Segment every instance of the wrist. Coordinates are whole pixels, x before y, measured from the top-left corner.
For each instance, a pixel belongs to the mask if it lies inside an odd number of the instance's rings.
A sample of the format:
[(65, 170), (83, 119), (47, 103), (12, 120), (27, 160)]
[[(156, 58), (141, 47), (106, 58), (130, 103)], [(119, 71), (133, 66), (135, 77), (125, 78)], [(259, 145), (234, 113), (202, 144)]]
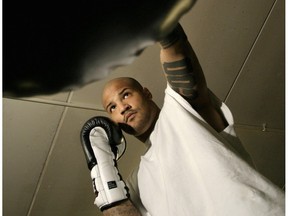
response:
[(180, 26), (179, 22), (172, 32), (167, 35), (166, 37), (159, 41), (159, 43), (162, 49), (166, 49), (168, 48), (180, 40), (187, 40), (187, 36), (184, 31), (181, 25)]

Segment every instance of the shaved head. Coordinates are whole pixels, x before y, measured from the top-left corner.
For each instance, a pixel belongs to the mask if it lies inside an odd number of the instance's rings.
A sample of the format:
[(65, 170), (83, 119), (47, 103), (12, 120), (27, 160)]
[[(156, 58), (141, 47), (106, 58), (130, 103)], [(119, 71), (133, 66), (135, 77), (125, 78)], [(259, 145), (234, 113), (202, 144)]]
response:
[(109, 94), (110, 89), (114, 87), (115, 86), (120, 85), (118, 84), (129, 86), (129, 87), (138, 91), (141, 92), (143, 91), (143, 87), (136, 79), (129, 77), (119, 77), (111, 80), (106, 83), (103, 89), (102, 96), (102, 103), (104, 107), (105, 101), (107, 94)]
[(105, 91), (105, 89), (111, 85), (112, 85), (118, 82), (122, 82), (128, 84), (130, 86), (136, 88), (134, 89), (142, 90), (143, 88), (143, 87), (136, 79), (129, 77), (120, 77), (113, 79), (107, 82), (105, 86), (104, 85), (104, 89), (103, 91)]
[(144, 87), (136, 80), (130, 77), (120, 77), (108, 81), (104, 87), (102, 95), (102, 103), (104, 108), (109, 115), (111, 119), (121, 127), (125, 132), (135, 136), (140, 140), (144, 142), (147, 138), (153, 128), (156, 121), (158, 117), (160, 110), (152, 99), (152, 95), (148, 89)]

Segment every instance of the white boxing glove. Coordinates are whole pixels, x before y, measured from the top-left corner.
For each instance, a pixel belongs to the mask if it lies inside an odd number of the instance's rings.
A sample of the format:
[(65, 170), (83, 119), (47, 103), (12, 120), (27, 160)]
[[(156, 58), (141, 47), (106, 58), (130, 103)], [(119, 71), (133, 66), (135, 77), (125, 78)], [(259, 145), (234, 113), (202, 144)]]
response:
[(96, 198), (94, 204), (96, 204), (102, 211), (113, 206), (118, 203), (129, 198), (128, 188), (127, 188), (118, 171), (117, 164), (117, 160), (118, 147), (122, 146), (125, 141), (120, 128), (109, 119), (105, 117), (94, 117), (86, 122), (81, 131), (81, 139), (84, 152), (88, 163), (88, 167), (91, 171), (91, 175), (94, 193), (96, 194)]

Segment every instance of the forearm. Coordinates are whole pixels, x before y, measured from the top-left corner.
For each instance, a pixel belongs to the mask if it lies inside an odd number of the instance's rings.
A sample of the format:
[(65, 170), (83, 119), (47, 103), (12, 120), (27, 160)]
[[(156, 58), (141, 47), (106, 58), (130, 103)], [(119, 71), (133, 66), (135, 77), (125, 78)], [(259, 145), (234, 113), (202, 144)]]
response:
[(117, 159), (118, 145), (125, 144), (125, 139), (120, 128), (109, 118), (102, 116), (97, 116), (88, 120), (83, 126), (81, 132), (81, 142), (87, 161), (88, 168), (89, 168), (93, 186), (93, 190), (96, 196), (94, 204), (98, 206), (105, 216), (113, 215), (114, 216), (139, 216), (140, 214), (130, 200), (129, 190), (118, 171), (117, 164)]
[(103, 215), (106, 216), (141, 216), (141, 214), (140, 213), (132, 203), (130, 200), (126, 200), (120, 203), (116, 206), (115, 206), (103, 211)]
[[(161, 48), (160, 55), (161, 59), (160, 57), (162, 63), (167, 62), (178, 60), (184, 57), (190, 57), (194, 59), (195, 58), (197, 59), (196, 55), (191, 56), (189, 55), (194, 54), (194, 53), (191, 46), (188, 41), (187, 37), (181, 25), (179, 23), (177, 26), (171, 33), (161, 40), (159, 42)], [(193, 53), (190, 52), (192, 51)]]
[(197, 57), (192, 47), (187, 39), (186, 35), (179, 23), (179, 26), (169, 35), (164, 40), (160, 41), (161, 50), (160, 51), (160, 59), (166, 78), (168, 82), (172, 88), (186, 99), (191, 105), (196, 106), (200, 106), (205, 103), (208, 99), (207, 95), (208, 91), (205, 78), (201, 67)]
[(216, 131), (220, 132), (228, 125), (226, 120), (220, 110), (220, 107), (212, 103), (209, 92), (203, 72), (197, 57), (184, 32), (180, 25), (164, 40), (160, 42), (161, 47), (160, 58), (166, 78), (171, 88), (182, 96)]

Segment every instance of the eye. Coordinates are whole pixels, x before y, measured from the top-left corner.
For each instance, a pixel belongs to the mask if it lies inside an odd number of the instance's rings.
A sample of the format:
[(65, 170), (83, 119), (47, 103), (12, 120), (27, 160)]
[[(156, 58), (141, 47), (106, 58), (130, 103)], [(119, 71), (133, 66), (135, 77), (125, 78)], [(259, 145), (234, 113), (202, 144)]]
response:
[(117, 105), (111, 105), (109, 108), (109, 112), (111, 113), (115, 110), (116, 106)]
[(130, 93), (129, 92), (125, 92), (123, 95), (124, 100), (125, 99), (129, 97), (130, 95)]

